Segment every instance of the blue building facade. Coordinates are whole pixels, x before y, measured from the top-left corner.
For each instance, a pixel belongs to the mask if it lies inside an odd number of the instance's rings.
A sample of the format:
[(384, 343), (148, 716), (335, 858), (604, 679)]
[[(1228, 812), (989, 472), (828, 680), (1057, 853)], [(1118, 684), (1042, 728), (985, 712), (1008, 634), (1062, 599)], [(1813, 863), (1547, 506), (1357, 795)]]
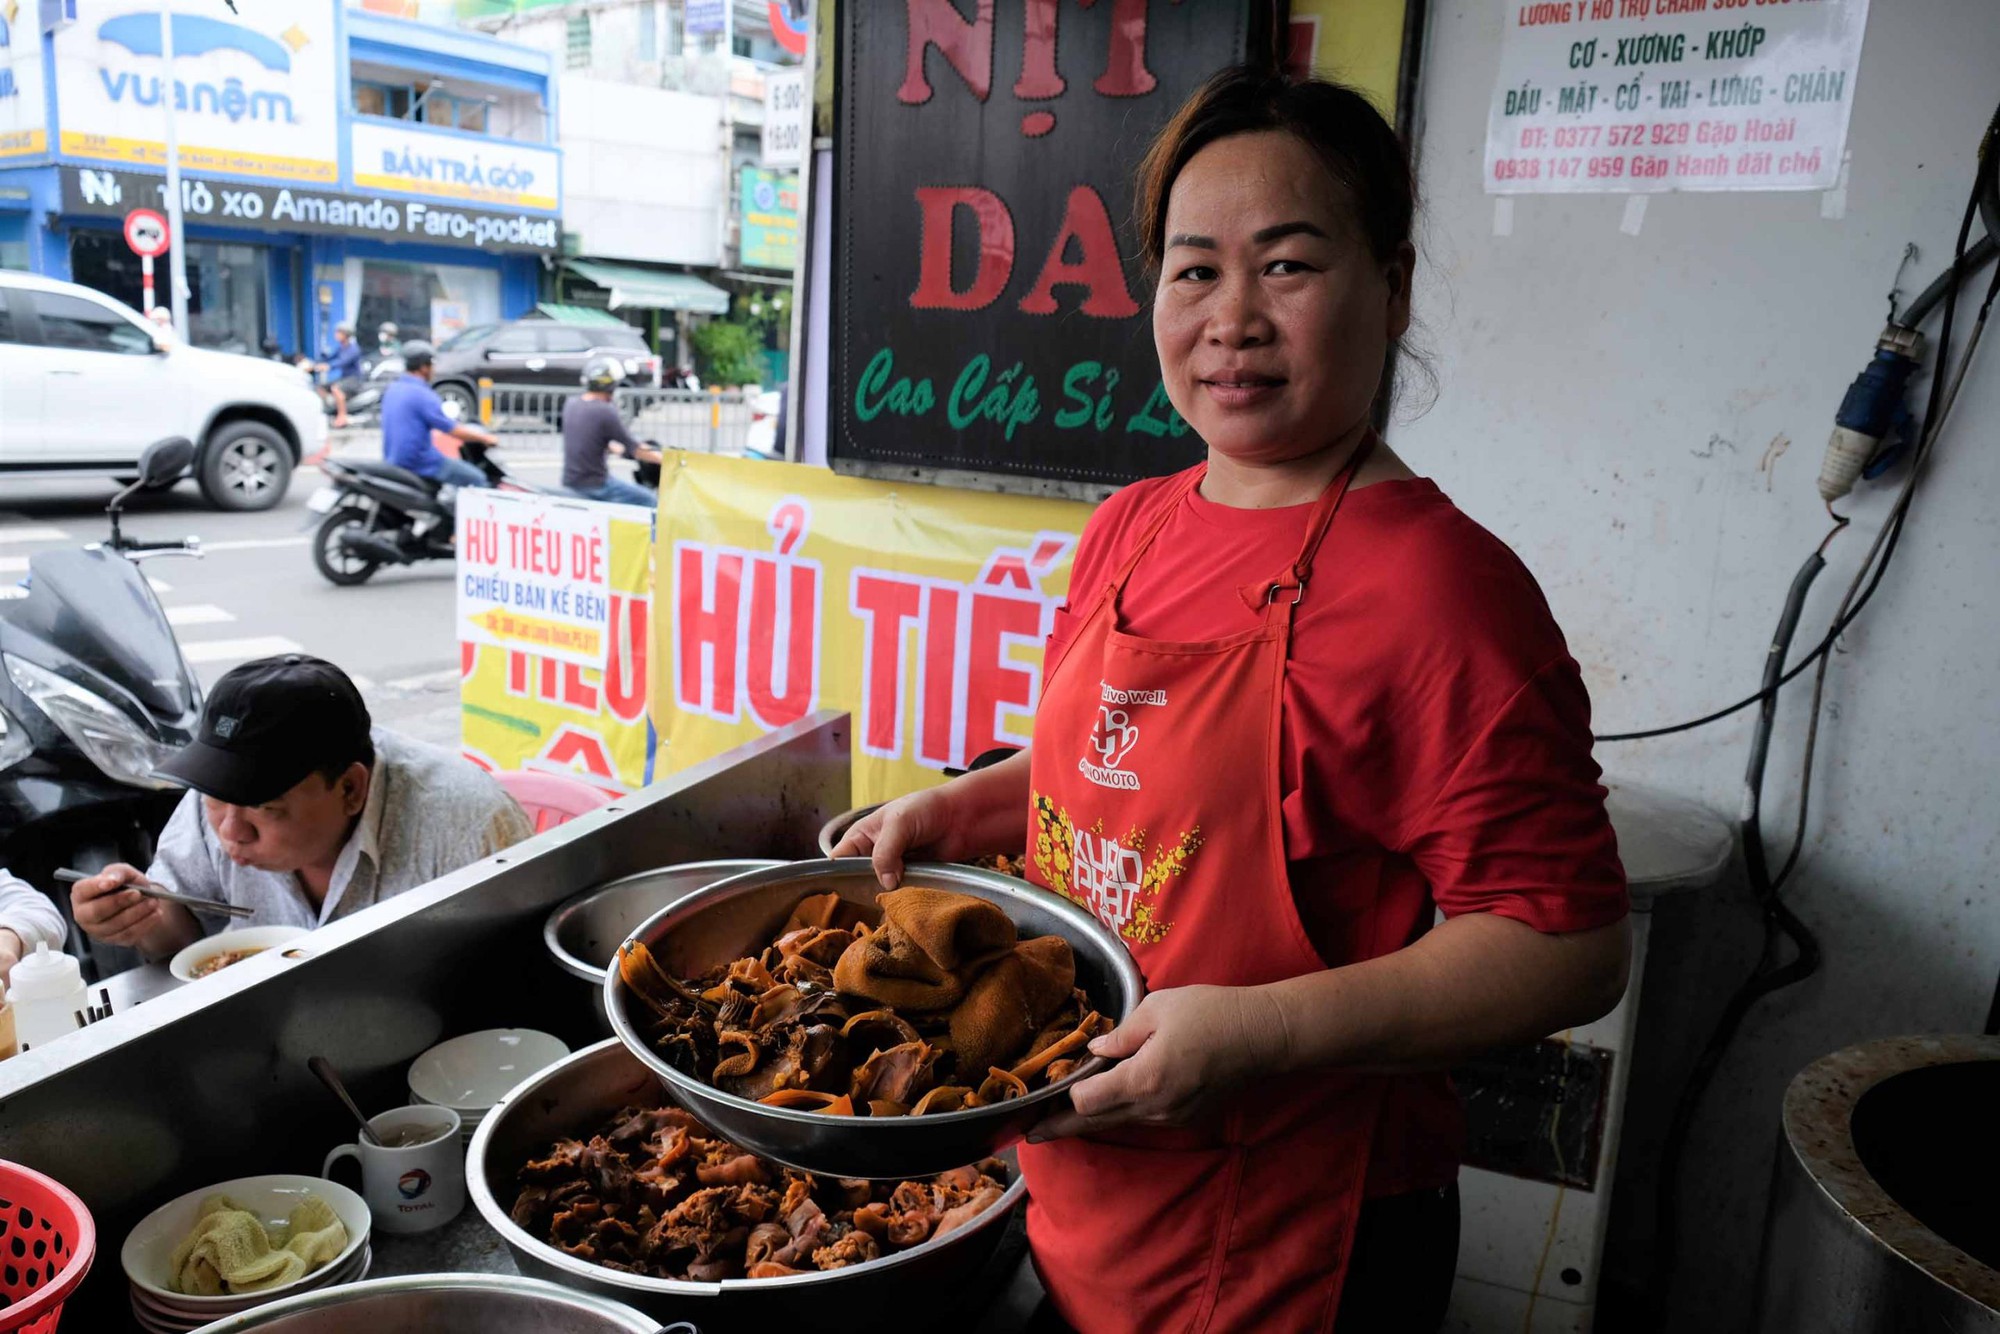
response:
[[(478, 34), (399, 20), (320, 0), (228, 7), (224, 0), (172, 0), (171, 30), (163, 24), (158, 0), (68, 0), (10, 5), (0, 0), (0, 264), (83, 283), (140, 305), (140, 262), (123, 241), (122, 219), (136, 207), (164, 211), (165, 100), (172, 98), (180, 153), (192, 342), (232, 350), (324, 351), (338, 322), (355, 321), (365, 343), (382, 322), (437, 341), (466, 326), (517, 317), (532, 309), (561, 247), (562, 155), (556, 139), (556, 78), (550, 56)], [(159, 303), (168, 301), (164, 259), (157, 281)], [(169, 32), (173, 48), (171, 79), (163, 56)]]

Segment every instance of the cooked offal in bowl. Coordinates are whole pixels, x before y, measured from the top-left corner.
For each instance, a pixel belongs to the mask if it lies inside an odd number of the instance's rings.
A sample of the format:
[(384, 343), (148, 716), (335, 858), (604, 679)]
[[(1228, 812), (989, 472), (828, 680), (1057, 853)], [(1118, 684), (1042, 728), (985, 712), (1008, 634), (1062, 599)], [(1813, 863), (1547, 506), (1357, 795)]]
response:
[(628, 941), (619, 952), (620, 977), (641, 1006), (631, 1014), (656, 1054), (676, 1070), (730, 1095), (772, 1107), (855, 1117), (927, 1116), (1005, 1103), (1067, 1078), (1087, 1058), (1086, 1043), (1112, 1026), (1078, 985), (1071, 943), (1056, 934), (1022, 938), (1003, 909), (982, 897), (939, 888), (905, 887), (879, 895), (873, 911), (836, 893), (807, 894), (762, 949), (691, 977), (675, 977), (641, 940)]

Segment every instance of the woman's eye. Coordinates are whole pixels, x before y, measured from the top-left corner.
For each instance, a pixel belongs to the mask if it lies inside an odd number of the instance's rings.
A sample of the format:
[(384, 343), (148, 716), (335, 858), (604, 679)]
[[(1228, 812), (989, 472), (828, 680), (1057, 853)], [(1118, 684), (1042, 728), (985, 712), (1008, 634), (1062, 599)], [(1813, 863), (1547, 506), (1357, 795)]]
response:
[(1215, 275), (1213, 269), (1206, 266), (1192, 266), (1181, 271), (1177, 276), (1177, 280), (1184, 281), (1206, 282), (1212, 280)]
[(1271, 262), (1267, 267), (1267, 272), (1282, 276), (1308, 273), (1313, 271), (1312, 267), (1301, 260), (1286, 259)]

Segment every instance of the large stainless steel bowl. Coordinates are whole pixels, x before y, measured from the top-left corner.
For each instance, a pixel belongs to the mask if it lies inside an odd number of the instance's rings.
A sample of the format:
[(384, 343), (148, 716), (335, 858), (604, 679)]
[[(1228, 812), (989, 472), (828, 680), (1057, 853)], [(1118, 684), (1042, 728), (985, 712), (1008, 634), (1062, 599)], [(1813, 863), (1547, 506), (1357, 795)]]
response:
[(350, 1334), (364, 1330), (371, 1334), (692, 1334), (685, 1329), (660, 1331), (659, 1322), (624, 1304), (532, 1279), (486, 1275), (438, 1274), (389, 1278), (332, 1287), (275, 1302), (202, 1327), (196, 1334)]
[[(1020, 1140), (1037, 1121), (1068, 1102), (1068, 1086), (1105, 1065), (1096, 1057), (1087, 1058), (1069, 1078), (1019, 1099), (960, 1112), (914, 1117), (841, 1117), (766, 1106), (725, 1093), (670, 1066), (657, 1055), (635, 1025), (629, 994), (615, 967), (606, 979), (606, 1008), (616, 1034), (662, 1081), (671, 1097), (718, 1132), (766, 1157), (823, 1175), (892, 1179), (932, 1174), (980, 1159)], [(871, 908), (882, 890), (866, 859), (854, 858), (795, 864), (752, 872), (692, 893), (633, 932), (665, 968), (684, 978), (759, 951), (773, 939), (802, 896), (830, 891)], [(1141, 974), (1120, 940), (1091, 914), (1060, 897), (999, 873), (959, 865), (913, 865), (906, 868), (901, 883), (971, 894), (994, 903), (1007, 913), (1022, 936), (1060, 935), (1073, 946), (1077, 981), (1101, 1013), (1122, 1024), (1145, 994)]]
[(575, 1288), (614, 1297), (662, 1320), (688, 1320), (709, 1332), (787, 1327), (794, 1320), (815, 1331), (922, 1326), (930, 1316), (949, 1317), (958, 1312), (1005, 1233), (1009, 1219), (1026, 1191), (1017, 1172), (1002, 1200), (962, 1229), (923, 1245), (860, 1266), (780, 1278), (709, 1283), (639, 1276), (591, 1264), (545, 1243), (514, 1223), (508, 1213), (517, 1194), (518, 1168), (558, 1139), (591, 1134), (627, 1106), (661, 1106), (660, 1085), (650, 1070), (616, 1040), (607, 1040), (573, 1055), (511, 1091), (482, 1122), (469, 1147), (468, 1190), (480, 1214), (509, 1246), (518, 1269)]
[(781, 864), (775, 861), (741, 859), (686, 863), (653, 869), (599, 885), (565, 901), (551, 912), (544, 925), (545, 946), (558, 966), (590, 987), (592, 1003), (607, 1035), (612, 1031), (604, 1010), (603, 980), (619, 946), (635, 928), (686, 894), (747, 871)]

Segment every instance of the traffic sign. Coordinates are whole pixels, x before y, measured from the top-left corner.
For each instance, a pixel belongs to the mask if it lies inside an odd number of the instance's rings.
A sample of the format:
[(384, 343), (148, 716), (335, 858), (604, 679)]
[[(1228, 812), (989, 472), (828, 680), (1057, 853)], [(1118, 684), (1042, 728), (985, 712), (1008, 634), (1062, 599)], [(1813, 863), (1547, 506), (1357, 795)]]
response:
[(136, 209), (127, 214), (124, 221), (124, 237), (133, 253), (145, 258), (154, 258), (166, 253), (170, 246), (170, 231), (166, 218), (156, 211), (148, 209)]

